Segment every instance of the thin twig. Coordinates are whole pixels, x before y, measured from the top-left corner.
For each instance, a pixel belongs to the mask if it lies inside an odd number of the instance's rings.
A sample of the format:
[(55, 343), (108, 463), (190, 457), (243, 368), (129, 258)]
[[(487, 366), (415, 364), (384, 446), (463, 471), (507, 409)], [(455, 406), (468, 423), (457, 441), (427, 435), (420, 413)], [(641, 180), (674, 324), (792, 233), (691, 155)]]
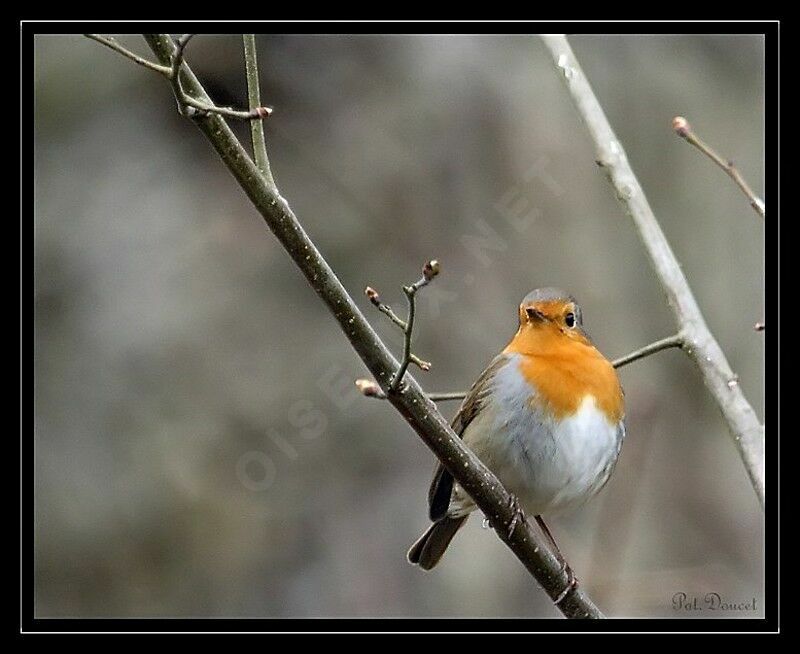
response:
[(432, 363), (421, 359), (412, 353), (410, 355), (410, 363), (414, 364), (422, 370), (427, 372), (431, 369)]
[(205, 102), (191, 96), (184, 92), (181, 82), (181, 71), (184, 50), (194, 34), (184, 34), (176, 40), (176, 48), (169, 66), (154, 63), (134, 53), (118, 43), (115, 39), (98, 34), (85, 34), (86, 37), (104, 45), (134, 62), (148, 69), (158, 73), (170, 80), (181, 114), (189, 118), (218, 114), (232, 119), (253, 121), (267, 118), (273, 112), (270, 107), (257, 106), (248, 111), (239, 111), (232, 108), (215, 106), (209, 99)]
[(179, 82), (179, 74), (180, 68), (183, 63), (185, 49), (189, 42), (196, 34), (183, 34), (175, 40), (176, 46), (175, 52), (172, 59), (170, 78)]
[[(359, 391), (366, 397), (372, 397), (378, 399), (388, 399), (386, 394), (382, 391), (379, 385), (375, 382), (371, 380), (361, 378), (354, 381)], [(435, 402), (457, 400), (461, 400), (466, 396), (466, 392), (446, 392), (442, 393), (426, 393), (428, 399)]]
[[(384, 392), (399, 364), (371, 326), (304, 230), (286, 201), (265, 179), (221, 116), (212, 115), (206, 120), (192, 122), (209, 141), (311, 286), (328, 307), (351, 344)], [(509, 534), (509, 527), (517, 520), (511, 497), (494, 474), (464, 445), (432, 402), (411, 375), (405, 375), (403, 392), (391, 394), (390, 401), (489, 519), (497, 534), (541, 585), (552, 601), (561, 597), (564, 588), (571, 580), (558, 559), (548, 548), (542, 536), (526, 522), (519, 525)], [(572, 587), (556, 607), (569, 618), (602, 618), (601, 612), (581, 587)], [(175, 46), (168, 34), (147, 34), (146, 39), (160, 62), (170, 63)], [(195, 96), (204, 99), (208, 96), (187, 64), (182, 73), (184, 87)]]
[(666, 349), (677, 347), (682, 347), (684, 343), (684, 338), (680, 333), (672, 336), (662, 339), (617, 359), (612, 362), (614, 368), (622, 367), (628, 364)]
[[(257, 110), (261, 105), (259, 75), (254, 34), (243, 34), (243, 44), (248, 94), (248, 100), (250, 111)], [(251, 121), (250, 126), (254, 157), (255, 162), (259, 169), (265, 177), (270, 185), (275, 186), (267, 153), (263, 121)]]
[(399, 368), (392, 379), (388, 389), (388, 393), (395, 393), (399, 390), (404, 375), (412, 359), (422, 370), (430, 370), (430, 363), (421, 361), (411, 353), (411, 349), (416, 310), (416, 293), (422, 288), (428, 285), (439, 273), (440, 267), (438, 261), (434, 260), (425, 264), (422, 277), (412, 285), (403, 288), (408, 304), (408, 314), (403, 331), (404, 339), (403, 357)]
[(764, 461), (764, 428), (742, 391), (739, 383), (719, 345), (707, 326), (692, 291), (632, 169), (625, 154), (564, 35), (542, 35), (543, 39), (582, 119), (588, 129), (596, 149), (595, 160), (604, 170), (626, 212), (630, 215), (664, 291), (678, 330), (684, 337), (683, 349), (697, 365), (707, 387), (722, 413), (762, 508), (765, 504)]
[[(391, 320), (402, 332), (404, 336), (404, 349), (400, 367), (393, 377), (388, 388), (388, 392), (393, 393), (399, 390), (403, 377), (410, 363), (415, 363), (422, 371), (429, 371), (432, 364), (421, 359), (411, 352), (411, 348), (416, 308), (416, 293), (422, 288), (428, 285), (440, 272), (440, 265), (438, 261), (432, 260), (423, 265), (422, 277), (412, 285), (402, 287), (408, 301), (408, 314), (406, 320), (401, 319), (390, 307), (382, 302), (380, 296), (376, 290), (368, 285), (365, 289), (365, 294), (373, 305)], [(373, 393), (369, 396), (380, 397)]]
[(382, 302), (377, 291), (368, 285), (365, 289), (365, 294), (370, 300), (374, 306), (391, 320), (401, 331), (405, 332), (406, 328), (406, 322), (397, 316), (390, 306)]
[[(618, 368), (656, 353), (674, 347), (684, 347), (684, 338), (680, 333), (650, 344), (612, 361), (613, 368)], [(374, 392), (374, 388), (379, 388), (375, 383), (365, 379), (357, 379), (356, 385), (366, 397), (373, 397), (377, 399), (386, 399), (386, 395)], [(427, 393), (428, 397), (433, 401), (441, 401), (460, 400), (466, 397), (468, 391), (459, 391), (455, 392)]]
[(368, 379), (360, 378), (355, 380), (355, 384), (359, 391), (366, 397), (373, 397), (379, 399), (387, 399), (387, 396), (377, 383)]
[[(238, 120), (251, 121), (260, 120), (268, 117), (272, 114), (272, 109), (268, 107), (259, 107), (255, 110), (245, 111), (237, 110), (230, 107), (225, 107), (203, 103), (188, 95), (184, 95), (180, 98), (184, 106), (188, 106), (197, 111), (201, 116), (211, 114), (217, 114), (229, 118)], [(194, 117), (191, 111), (186, 117)]]
[(272, 112), (271, 108), (258, 106), (247, 111), (242, 111), (227, 107), (216, 106), (212, 103), (199, 100), (186, 93), (183, 87), (181, 70), (184, 63), (184, 50), (195, 34), (184, 34), (176, 39), (174, 51), (171, 58), (170, 73), (170, 79), (181, 114), (189, 118), (202, 117), (212, 114), (217, 114), (228, 118), (251, 121), (268, 117)]
[(747, 197), (752, 208), (761, 218), (765, 218), (765, 205), (762, 199), (755, 194), (744, 178), (732, 162), (723, 158), (694, 132), (686, 118), (678, 116), (673, 119), (672, 124), (674, 130), (677, 134), (704, 154), (726, 173), (737, 185)]
[(411, 344), (416, 311), (415, 292), (412, 286), (403, 288), (408, 304), (408, 311), (405, 329), (403, 331), (404, 338), (403, 355), (399, 368), (393, 377), (387, 392), (393, 393), (397, 392), (410, 362), (411, 356)]
[(383, 304), (378, 305), (378, 310), (388, 317), (395, 325), (401, 329), (401, 331), (405, 332), (407, 326), (405, 321), (400, 318), (394, 312), (389, 305)]
[(170, 66), (164, 66), (150, 61), (138, 55), (120, 44), (116, 39), (98, 34), (84, 34), (84, 36), (104, 45), (127, 58), (137, 64), (162, 75), (168, 78), (171, 78), (172, 70)]

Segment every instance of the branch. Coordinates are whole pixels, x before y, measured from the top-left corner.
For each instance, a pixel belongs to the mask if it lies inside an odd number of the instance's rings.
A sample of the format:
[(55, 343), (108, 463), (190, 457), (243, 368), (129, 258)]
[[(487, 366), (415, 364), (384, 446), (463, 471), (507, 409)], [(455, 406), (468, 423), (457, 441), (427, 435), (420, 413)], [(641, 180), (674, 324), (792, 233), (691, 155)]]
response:
[[(433, 403), (425, 394), (411, 375), (406, 375), (400, 392), (390, 394), (390, 401), (491, 521), (492, 527), (541, 585), (565, 616), (572, 618), (596, 618), (604, 617), (581, 587), (574, 587), (561, 598), (562, 592), (571, 580), (555, 555), (547, 548), (545, 540), (525, 521), (509, 533), (509, 527), (517, 521), (511, 495), (504, 489), (494, 474), (463, 444)], [(220, 115), (209, 115), (205, 119), (193, 122), (209, 141), (314, 290), (330, 310), (353, 347), (379, 384), (381, 391), (386, 392), (399, 364), (380, 339), (301, 226), (285, 199), (265, 179)], [(160, 62), (170, 63), (176, 46), (168, 34), (146, 34), (145, 38)], [(183, 65), (180, 80), (188, 92), (206, 102), (208, 96), (188, 65)]]
[(213, 104), (206, 94), (205, 101), (201, 101), (185, 93), (181, 83), (181, 70), (183, 62), (183, 53), (186, 46), (195, 34), (184, 34), (176, 40), (176, 47), (169, 61), (169, 65), (156, 64), (137, 55), (120, 44), (115, 39), (97, 34), (85, 34), (85, 36), (102, 44), (140, 65), (164, 76), (171, 82), (181, 115), (191, 118), (202, 117), (212, 114), (216, 114), (239, 120), (259, 120), (269, 117), (273, 110), (268, 107), (257, 106), (248, 111), (240, 111), (227, 107), (220, 107)]
[[(613, 368), (618, 368), (666, 349), (684, 346), (684, 338), (682, 334), (677, 334), (657, 341), (617, 359), (612, 362)], [(355, 381), (356, 386), (364, 396), (379, 399), (387, 399), (385, 394), (380, 391), (380, 387), (374, 382), (362, 378)], [(456, 391), (458, 392), (427, 393), (428, 397), (434, 401), (442, 401), (459, 400), (466, 397), (468, 391)]]
[(366, 286), (365, 293), (370, 301), (396, 325), (404, 334), (404, 351), (400, 366), (397, 372), (393, 377), (389, 385), (388, 392), (393, 393), (398, 391), (404, 375), (410, 363), (415, 363), (422, 371), (429, 371), (432, 364), (419, 358), (411, 352), (411, 346), (416, 310), (416, 293), (422, 288), (428, 285), (440, 272), (440, 265), (438, 261), (432, 260), (423, 265), (422, 277), (412, 285), (403, 287), (408, 303), (408, 315), (405, 321), (398, 317), (389, 306), (382, 303), (379, 294), (370, 286)]
[(104, 45), (141, 66), (158, 73), (168, 78), (171, 78), (172, 72), (171, 66), (163, 66), (152, 62), (136, 54), (122, 45), (112, 37), (108, 37), (98, 34), (84, 34), (86, 37)]
[(196, 34), (184, 34), (176, 39), (176, 48), (172, 58), (170, 69), (170, 79), (179, 80), (179, 71), (183, 63), (183, 58), (185, 49), (189, 42)]
[[(372, 397), (378, 399), (387, 399), (387, 395), (383, 392), (377, 383), (368, 379), (360, 378), (355, 380), (355, 384), (359, 391), (366, 397)], [(466, 391), (460, 391), (456, 392), (426, 393), (428, 399), (435, 402), (440, 401), (461, 400), (467, 395)]]
[(596, 162), (604, 169), (620, 201), (632, 219), (671, 307), (678, 330), (684, 337), (683, 349), (697, 365), (708, 389), (721, 411), (762, 507), (765, 503), (764, 462), (764, 428), (739, 387), (738, 381), (718, 343), (710, 332), (678, 262), (667, 241), (638, 181), (629, 164), (627, 158), (564, 35), (543, 35), (542, 39), (549, 50), (596, 147)]
[(672, 124), (674, 130), (677, 134), (704, 154), (725, 172), (737, 185), (747, 197), (752, 207), (761, 218), (765, 218), (765, 205), (762, 199), (755, 194), (741, 174), (732, 162), (723, 158), (710, 146), (695, 134), (686, 118), (678, 116), (673, 119)]
[(406, 322), (396, 315), (389, 305), (382, 302), (377, 291), (368, 285), (365, 289), (365, 294), (371, 302), (399, 328), (400, 328), (404, 333), (407, 327)]
[[(249, 110), (257, 110), (261, 105), (258, 68), (254, 34), (243, 34), (243, 42), (248, 92)], [(263, 124), (260, 120), (250, 122), (254, 159), (256, 164), (271, 186), (276, 186), (272, 175), (266, 148), (266, 144)]]
[(184, 34), (176, 40), (175, 47), (170, 60), (171, 72), (170, 79), (179, 108), (180, 113), (188, 118), (203, 117), (214, 114), (234, 119), (251, 121), (268, 117), (272, 113), (272, 109), (267, 107), (256, 107), (247, 111), (241, 111), (228, 107), (220, 107), (215, 105), (210, 101), (200, 101), (185, 92), (182, 83), (182, 69), (184, 62), (184, 50), (195, 34)]
[(683, 347), (684, 343), (684, 338), (682, 334), (677, 334), (672, 336), (662, 339), (617, 359), (612, 362), (613, 368), (619, 368), (638, 360), (669, 348), (678, 347)]

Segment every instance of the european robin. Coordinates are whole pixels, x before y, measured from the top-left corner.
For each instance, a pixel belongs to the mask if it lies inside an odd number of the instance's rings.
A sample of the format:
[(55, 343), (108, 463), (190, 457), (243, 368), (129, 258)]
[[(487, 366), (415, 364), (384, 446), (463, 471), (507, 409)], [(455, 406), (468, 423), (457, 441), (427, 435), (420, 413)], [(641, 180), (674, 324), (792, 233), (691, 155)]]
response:
[[(453, 429), (513, 495), (520, 509), (535, 517), (565, 567), (564, 559), (541, 517), (580, 505), (600, 491), (612, 474), (625, 435), (623, 391), (613, 365), (597, 350), (584, 329), (581, 309), (573, 297), (558, 289), (544, 288), (531, 291), (519, 306), (519, 329), (505, 349), (493, 359), (471, 388), (452, 422)], [(429, 515), (433, 523), (408, 551), (408, 561), (428, 570), (435, 566), (476, 505), (447, 471), (439, 464), (429, 490)]]

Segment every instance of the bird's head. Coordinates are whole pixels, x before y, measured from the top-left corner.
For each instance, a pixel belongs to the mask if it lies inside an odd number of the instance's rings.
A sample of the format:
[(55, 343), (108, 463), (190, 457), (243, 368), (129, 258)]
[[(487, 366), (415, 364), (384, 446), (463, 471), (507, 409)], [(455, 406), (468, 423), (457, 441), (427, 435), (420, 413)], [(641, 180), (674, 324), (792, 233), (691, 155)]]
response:
[(529, 326), (533, 328), (551, 327), (561, 329), (565, 331), (580, 331), (582, 327), (582, 311), (574, 297), (559, 289), (549, 287), (537, 289), (529, 293), (522, 301), (519, 306), (519, 321), (520, 327)]
[(543, 338), (557, 341), (566, 339), (586, 344), (590, 342), (583, 328), (582, 310), (573, 296), (559, 289), (547, 287), (537, 289), (526, 295), (519, 306), (519, 330), (515, 338), (526, 343)]

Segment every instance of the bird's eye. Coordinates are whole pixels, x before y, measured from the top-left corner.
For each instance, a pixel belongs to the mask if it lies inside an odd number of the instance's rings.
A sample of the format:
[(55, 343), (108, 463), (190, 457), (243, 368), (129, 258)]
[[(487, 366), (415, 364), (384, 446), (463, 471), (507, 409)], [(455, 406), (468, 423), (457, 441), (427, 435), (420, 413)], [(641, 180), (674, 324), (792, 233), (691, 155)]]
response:
[(576, 322), (575, 318), (575, 314), (570, 312), (566, 314), (564, 319), (565, 323), (568, 328), (572, 328), (575, 326)]

